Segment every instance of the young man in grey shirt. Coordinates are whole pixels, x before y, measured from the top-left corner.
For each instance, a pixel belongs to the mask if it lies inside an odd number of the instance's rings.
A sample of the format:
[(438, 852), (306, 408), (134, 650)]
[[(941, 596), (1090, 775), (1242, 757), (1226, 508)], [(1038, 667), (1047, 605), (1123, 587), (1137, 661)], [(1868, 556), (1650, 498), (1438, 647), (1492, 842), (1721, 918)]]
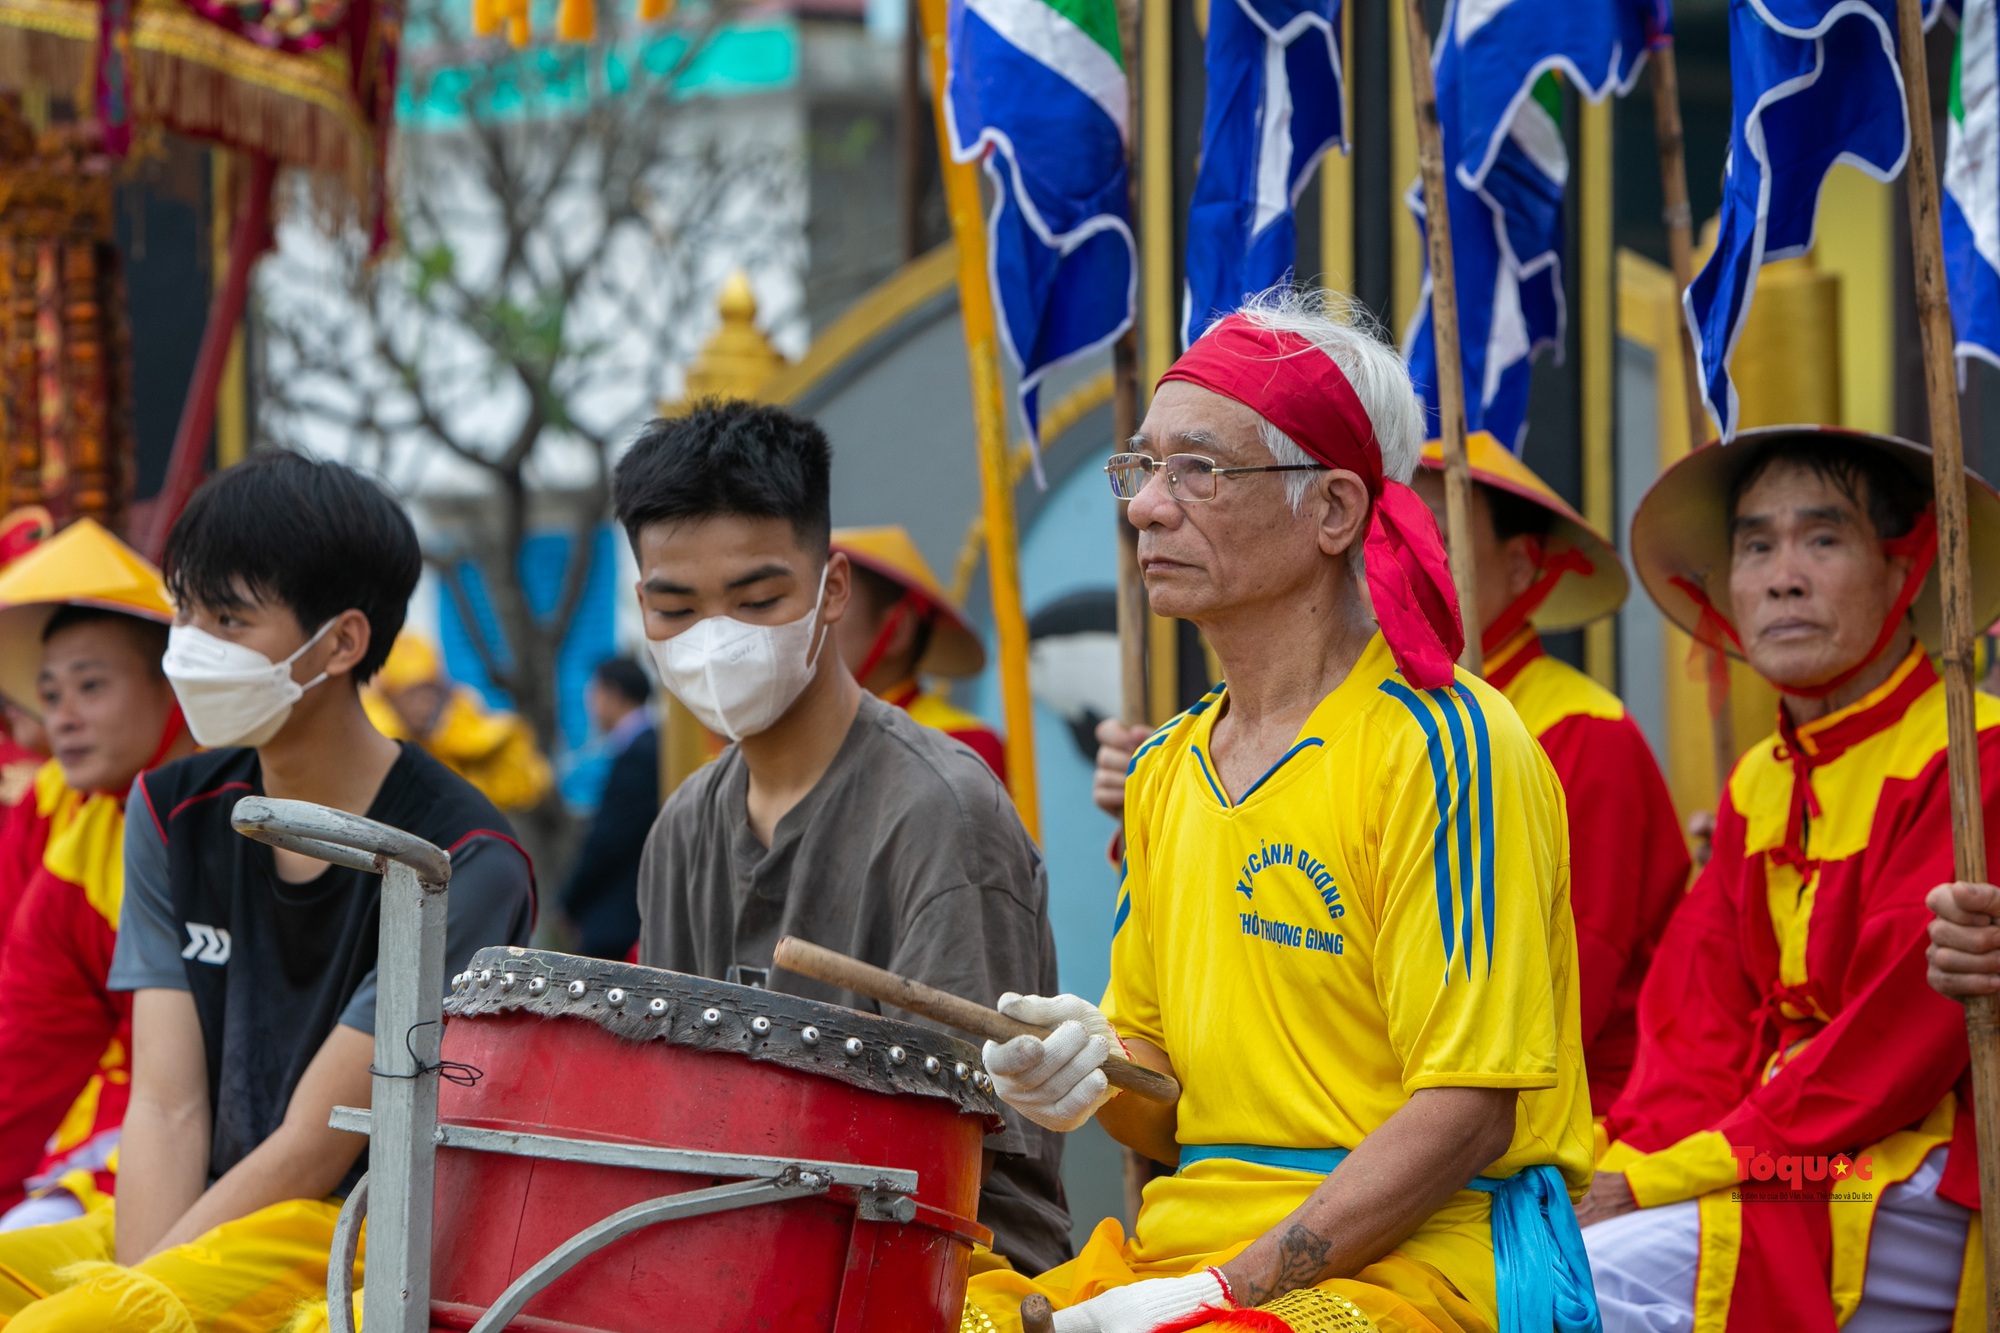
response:
[[(848, 608), (852, 573), (844, 555), (830, 553), (829, 445), (816, 425), (777, 408), (711, 402), (682, 417), (649, 423), (617, 468), (613, 500), (636, 554), (647, 643), (665, 686), (709, 728), (734, 743), (671, 796), (650, 835), (640, 867), (641, 963), (781, 990), (873, 1011), (874, 1002), (770, 968), (775, 942), (789, 933), (990, 1006), (1005, 992), (1048, 993), (1057, 981), (1044, 866), (1002, 786), (976, 753), (863, 692), (831, 645), (831, 630)], [(1005, 1130), (986, 1141), (992, 1166), (980, 1199), (980, 1221), (995, 1232), (994, 1249), (1025, 1272), (1040, 1272), (1070, 1257), (1068, 1216), (1060, 1178), (1061, 1138), (1010, 1113)]]

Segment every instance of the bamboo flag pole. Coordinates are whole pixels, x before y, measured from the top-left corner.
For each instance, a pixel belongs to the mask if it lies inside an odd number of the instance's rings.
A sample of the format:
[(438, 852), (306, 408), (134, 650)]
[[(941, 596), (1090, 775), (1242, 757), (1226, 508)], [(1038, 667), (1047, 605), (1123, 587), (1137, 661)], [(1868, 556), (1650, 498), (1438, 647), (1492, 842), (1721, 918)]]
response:
[[(1650, 53), (1655, 125), (1661, 175), (1668, 248), (1677, 301), (1683, 303), (1693, 276), (1693, 239), (1675, 49), (1669, 37)], [(1709, 675), (1710, 740), (1719, 804), (1736, 757), (1727, 669)], [(1684, 315), (1679, 320), (1683, 390), (1690, 452), (1707, 442), (1706, 413), (1701, 389), (1700, 370)]]
[(1425, 219), (1431, 277), (1431, 327), (1439, 378), (1440, 436), (1445, 476), (1447, 541), (1465, 641), (1460, 663), (1474, 673), (1483, 669), (1471, 542), (1471, 481), (1465, 446), (1465, 413), (1455, 283), (1442, 144), (1428, 34), (1422, 0), (1405, 0), (1408, 57), (1417, 131), (1418, 160), (1426, 208)]
[(1028, 662), (1029, 642), (1020, 586), (1017, 530), (1009, 465), (1004, 384), (1000, 371), (996, 316), (988, 275), (988, 254), (977, 162), (954, 162), (944, 104), (947, 76), (947, 0), (919, 0), (932, 78), (942, 180), (958, 258), (958, 285), (980, 465), (987, 560), (998, 651), (1009, 787), (1029, 836), (1041, 840)]
[[(1939, 191), (1920, 0), (1898, 0), (1899, 46), (1910, 133), (1909, 169), (1905, 182), (1910, 214), (1917, 305), (1922, 338), (1933, 457), (1938, 548), (1937, 570), (1943, 609), (1943, 665), (1955, 874), (1959, 881), (1984, 882), (1987, 874), (1974, 695), (1974, 627), (1960, 412), (1953, 361), (1953, 331), (1942, 254)], [(1966, 1001), (1982, 1205), (2000, 1199), (2000, 1005), (1992, 995)], [(2000, 1224), (1983, 1228), (1987, 1333), (2000, 1333)]]
[[(1127, 520), (1125, 504), (1116, 502), (1116, 608), (1120, 663), (1120, 720), (1128, 726), (1144, 725), (1150, 718), (1147, 691), (1147, 605), (1137, 559), (1137, 532)], [(1144, 20), (1137, 0), (1119, 0), (1118, 13), (1127, 74), (1128, 106), (1126, 156), (1131, 217), (1141, 218), (1139, 170), (1140, 156), (1132, 151), (1134, 134), (1143, 134), (1138, 69)], [(1113, 345), (1113, 447), (1122, 452), (1138, 429), (1140, 380), (1137, 320)], [(1161, 239), (1149, 235), (1142, 224), (1135, 232), (1141, 252)]]

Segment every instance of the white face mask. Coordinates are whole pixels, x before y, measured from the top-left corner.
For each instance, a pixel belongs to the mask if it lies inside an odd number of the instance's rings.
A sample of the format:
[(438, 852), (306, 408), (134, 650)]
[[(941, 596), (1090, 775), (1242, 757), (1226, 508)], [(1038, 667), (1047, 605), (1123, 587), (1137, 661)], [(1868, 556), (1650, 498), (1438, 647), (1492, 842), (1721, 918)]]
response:
[(328, 678), (324, 672), (302, 686), (292, 678), (291, 665), (326, 634), (334, 622), (330, 620), (283, 662), (274, 662), (260, 652), (187, 625), (172, 626), (162, 667), (172, 686), (194, 739), (204, 747), (262, 746), (281, 730), (302, 693)]
[(670, 640), (649, 640), (647, 646), (664, 686), (708, 728), (734, 741), (765, 731), (792, 706), (809, 682), (825, 636), (813, 643), (826, 582), (824, 569), (813, 609), (799, 620), (777, 625), (756, 625), (720, 615), (703, 619)]

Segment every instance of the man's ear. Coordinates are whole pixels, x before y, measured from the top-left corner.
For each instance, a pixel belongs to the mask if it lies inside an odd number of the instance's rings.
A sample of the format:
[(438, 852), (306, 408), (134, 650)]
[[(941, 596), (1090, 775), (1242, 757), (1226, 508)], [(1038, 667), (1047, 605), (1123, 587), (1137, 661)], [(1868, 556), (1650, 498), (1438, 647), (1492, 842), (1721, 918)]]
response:
[(1318, 535), (1320, 549), (1328, 556), (1343, 556), (1365, 540), (1371, 509), (1371, 503), (1364, 483), (1357, 473), (1344, 469), (1332, 469), (1318, 476), (1314, 494), (1321, 506)]
[(829, 626), (838, 623), (848, 611), (853, 585), (851, 563), (844, 552), (834, 551), (829, 555), (826, 570), (821, 619)]
[(1519, 598), (1540, 575), (1544, 544), (1540, 538), (1530, 534), (1518, 534), (1500, 545), (1509, 598)]
[(350, 608), (335, 618), (322, 643), (331, 645), (331, 650), (321, 670), (330, 677), (350, 674), (367, 654), (372, 640), (372, 627), (366, 615), (357, 609)]

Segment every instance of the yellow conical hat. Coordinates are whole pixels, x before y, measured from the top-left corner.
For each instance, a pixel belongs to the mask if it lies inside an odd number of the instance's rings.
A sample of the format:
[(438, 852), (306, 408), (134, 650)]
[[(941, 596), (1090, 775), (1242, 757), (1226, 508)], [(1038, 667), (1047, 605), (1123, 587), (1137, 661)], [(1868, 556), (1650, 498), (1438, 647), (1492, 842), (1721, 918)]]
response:
[[(1564, 573), (1556, 587), (1529, 617), (1540, 630), (1562, 630), (1584, 625), (1617, 611), (1629, 591), (1628, 577), (1616, 549), (1546, 483), (1488, 432), (1478, 431), (1466, 436), (1467, 459), (1472, 480), (1531, 502), (1555, 515), (1548, 544), (1555, 547), (1566, 545), (1580, 551), (1592, 568), (1589, 574), (1574, 569)], [(1424, 446), (1420, 461), (1425, 468), (1443, 470), (1441, 442), (1431, 441)]]
[(381, 669), (371, 683), (378, 690), (395, 693), (420, 685), (440, 683), (444, 675), (437, 651), (421, 636), (406, 628), (398, 634)]
[(932, 637), (918, 668), (923, 673), (948, 677), (976, 676), (985, 666), (985, 649), (961, 612), (950, 600), (905, 528), (897, 525), (835, 529), (832, 535), (832, 549), (845, 553), (850, 561), (896, 583), (917, 596), (936, 615)]
[(43, 628), (56, 611), (66, 605), (96, 606), (160, 623), (170, 623), (175, 613), (159, 570), (91, 518), (81, 518), (0, 571), (0, 693), (35, 712), (35, 682), (41, 662)]

